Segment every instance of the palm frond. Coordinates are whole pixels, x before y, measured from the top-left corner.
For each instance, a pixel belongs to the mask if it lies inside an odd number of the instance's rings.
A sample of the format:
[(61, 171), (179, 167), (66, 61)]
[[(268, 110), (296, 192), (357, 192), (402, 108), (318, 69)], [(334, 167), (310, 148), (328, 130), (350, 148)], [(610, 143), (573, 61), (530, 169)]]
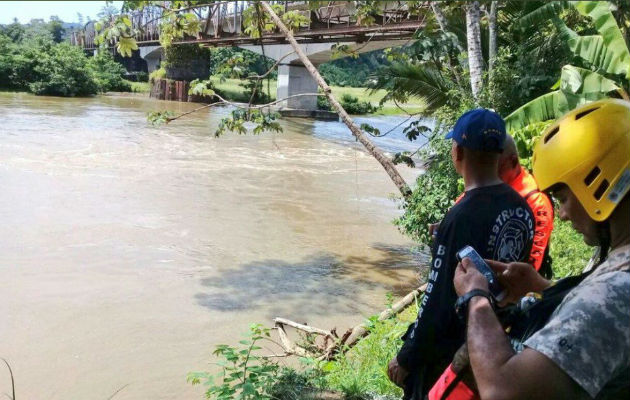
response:
[(423, 64), (395, 63), (379, 70), (376, 82), (372, 85), (371, 90), (386, 89), (391, 93), (391, 97), (397, 100), (405, 101), (408, 97), (415, 97), (424, 100), (427, 105), (426, 111), (430, 112), (440, 107), (446, 103), (448, 99), (448, 92), (451, 88), (448, 81), (433, 67)]
[(535, 26), (539, 26), (543, 23), (553, 18), (558, 16), (561, 11), (570, 7), (569, 1), (553, 1), (540, 6), (529, 13), (523, 16), (518, 20), (518, 24), (521, 28), (526, 29)]

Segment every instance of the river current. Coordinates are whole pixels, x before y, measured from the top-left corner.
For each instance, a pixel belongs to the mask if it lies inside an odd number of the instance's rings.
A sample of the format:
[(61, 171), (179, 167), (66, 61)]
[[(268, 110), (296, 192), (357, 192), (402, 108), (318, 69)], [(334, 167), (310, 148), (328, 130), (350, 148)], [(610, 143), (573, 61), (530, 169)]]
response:
[[(401, 212), (389, 196), (397, 190), (379, 164), (359, 147), (343, 124), (296, 119), (282, 120), (283, 133), (255, 135), (228, 134), (218, 139), (211, 135), (227, 109), (206, 110), (160, 128), (150, 127), (145, 113), (159, 109), (190, 110), (198, 105), (157, 101), (137, 96), (100, 96), (92, 98), (66, 99), (3, 92), (0, 96), (0, 355), (12, 365), (18, 399), (106, 399), (115, 394), (114, 399), (202, 399), (203, 387), (191, 387), (184, 378), (189, 371), (212, 370), (212, 348), (219, 343), (236, 344), (252, 321), (271, 325), (273, 317), (280, 316), (341, 332), (384, 308), (387, 293), (404, 294), (416, 284), (415, 272), (423, 257), (411, 251), (413, 244), (390, 223)], [(398, 131), (376, 142), (387, 151), (415, 148)], [(403, 120), (397, 117), (362, 118), (385, 131)], [(0, 392), (10, 393), (8, 370), (0, 366)], [(418, 171), (401, 167), (404, 177), (411, 183)]]

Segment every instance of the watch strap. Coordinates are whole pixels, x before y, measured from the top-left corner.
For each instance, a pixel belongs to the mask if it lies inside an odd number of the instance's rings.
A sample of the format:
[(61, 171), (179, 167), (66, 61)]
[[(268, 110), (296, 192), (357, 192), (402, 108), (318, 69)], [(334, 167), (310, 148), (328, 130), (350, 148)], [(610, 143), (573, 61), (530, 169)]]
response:
[(494, 307), (494, 303), (492, 295), (489, 292), (482, 289), (473, 289), (458, 298), (455, 305), (455, 310), (459, 318), (466, 320), (468, 305), (470, 301), (473, 297), (480, 296), (487, 298), (490, 303), (492, 307)]

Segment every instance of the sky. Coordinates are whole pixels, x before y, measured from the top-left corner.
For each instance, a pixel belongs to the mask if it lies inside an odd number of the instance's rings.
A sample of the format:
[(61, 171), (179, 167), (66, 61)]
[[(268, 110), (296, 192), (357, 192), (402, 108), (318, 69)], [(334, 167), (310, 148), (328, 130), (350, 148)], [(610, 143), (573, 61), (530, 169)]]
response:
[[(43, 19), (47, 21), (51, 15), (55, 15), (65, 22), (78, 22), (77, 12), (81, 13), (85, 17), (89, 16), (94, 19), (102, 8), (107, 3), (104, 1), (0, 1), (0, 24), (4, 24), (11, 23), (16, 16), (21, 23), (26, 23), (33, 19)], [(113, 6), (120, 9), (123, 1), (113, 1)]]

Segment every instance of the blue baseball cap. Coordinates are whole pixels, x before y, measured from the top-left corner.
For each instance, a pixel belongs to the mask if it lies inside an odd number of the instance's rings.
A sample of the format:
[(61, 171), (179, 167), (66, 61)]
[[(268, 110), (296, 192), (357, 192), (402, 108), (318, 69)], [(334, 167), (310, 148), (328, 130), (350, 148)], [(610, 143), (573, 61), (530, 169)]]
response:
[(499, 114), (487, 109), (480, 108), (471, 110), (463, 114), (457, 121), (453, 129), (446, 135), (446, 139), (452, 139), (458, 144), (466, 148), (474, 150), (499, 153), (503, 151), (506, 137), (505, 123)]

